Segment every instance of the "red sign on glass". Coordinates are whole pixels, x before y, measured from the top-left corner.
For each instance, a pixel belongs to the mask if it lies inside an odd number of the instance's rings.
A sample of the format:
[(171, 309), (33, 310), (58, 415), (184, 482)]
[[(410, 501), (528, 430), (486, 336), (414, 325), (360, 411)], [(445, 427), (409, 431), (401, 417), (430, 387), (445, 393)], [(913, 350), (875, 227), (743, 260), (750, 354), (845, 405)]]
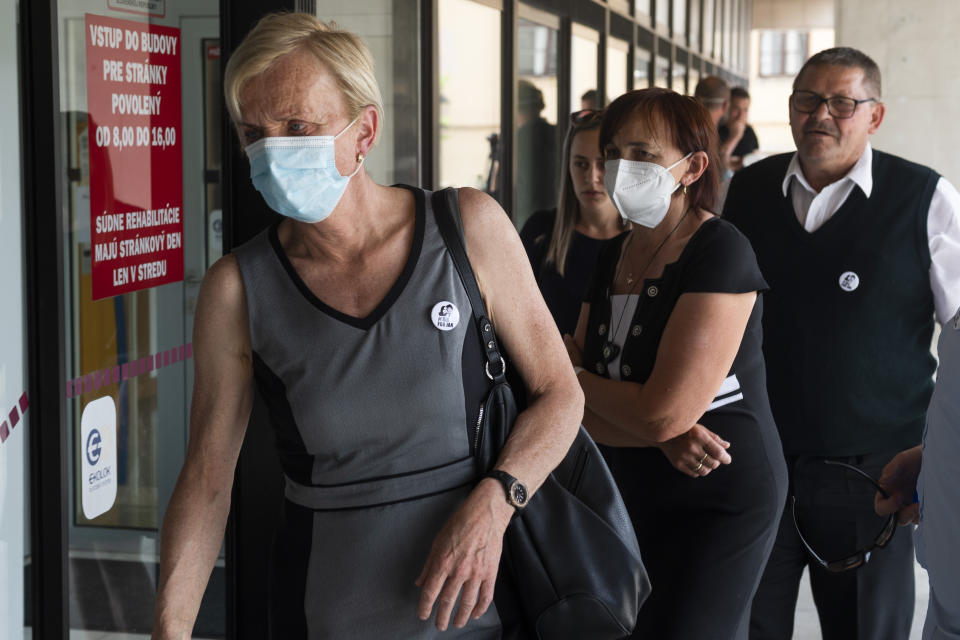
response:
[(86, 65), (90, 175), (92, 293), (94, 300), (183, 280), (183, 191), (182, 182), (180, 29), (86, 14)]

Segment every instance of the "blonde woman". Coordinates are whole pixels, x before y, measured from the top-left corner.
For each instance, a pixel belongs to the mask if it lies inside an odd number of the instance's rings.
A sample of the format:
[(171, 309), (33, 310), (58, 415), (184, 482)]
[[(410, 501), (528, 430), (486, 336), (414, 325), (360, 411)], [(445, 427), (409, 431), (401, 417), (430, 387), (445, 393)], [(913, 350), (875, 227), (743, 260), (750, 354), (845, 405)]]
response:
[(605, 241), (628, 230), (606, 192), (604, 186), (604, 162), (599, 147), (599, 133), (602, 111), (585, 109), (571, 114), (570, 125), (563, 147), (561, 183), (557, 209), (537, 212), (527, 221), (520, 234), (542, 294), (562, 334), (573, 334), (581, 308), (599, 252)]
[(363, 168), (383, 126), (382, 108), (371, 57), (362, 40), (305, 14), (290, 13), (265, 16), (231, 56), (224, 82), (227, 105), (249, 160), (253, 185), (284, 219), (218, 262), (206, 274), (198, 302), (194, 339), (195, 383), (187, 457), (165, 516), (154, 638), (188, 638), (224, 532), (234, 471), (256, 387), (266, 401), (285, 478), (285, 494), (271, 556), (270, 627), (272, 638), (437, 638), (500, 638), (501, 624), (492, 600), (505, 529), (519, 504), (504, 488), (521, 482), (532, 495), (573, 442), (582, 412), (582, 395), (528, 266), (520, 241), (503, 211), (490, 197), (469, 188), (460, 192), (464, 239), (490, 315), (533, 399), (519, 417), (495, 467), (515, 482), (475, 478), (470, 436), (486, 386), (474, 384), (462, 372), (483, 370), (478, 337), (471, 329), (472, 309), (422, 190), (378, 186)]

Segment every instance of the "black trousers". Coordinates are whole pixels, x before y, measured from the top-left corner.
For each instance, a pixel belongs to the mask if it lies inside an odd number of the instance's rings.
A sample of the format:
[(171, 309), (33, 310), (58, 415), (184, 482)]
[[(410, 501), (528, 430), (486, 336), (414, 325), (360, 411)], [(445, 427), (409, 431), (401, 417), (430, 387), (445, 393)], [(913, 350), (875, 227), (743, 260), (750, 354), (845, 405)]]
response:
[[(838, 560), (866, 546), (876, 538), (885, 520), (873, 512), (875, 490), (871, 484), (852, 473), (823, 463), (824, 458), (797, 456), (787, 458), (790, 481), (790, 492), (774, 546), (752, 604), (750, 627), (750, 640), (778, 640), (791, 638), (800, 579), (805, 566), (809, 566), (811, 586), (824, 640), (903, 640), (909, 637), (914, 605), (914, 559), (911, 527), (899, 528), (886, 547), (874, 550), (865, 566), (841, 573), (829, 573), (808, 555), (798, 536), (791, 508), (791, 495), (797, 498), (797, 517), (805, 538), (825, 561)], [(878, 479), (882, 469), (897, 452), (830, 459), (856, 465)]]

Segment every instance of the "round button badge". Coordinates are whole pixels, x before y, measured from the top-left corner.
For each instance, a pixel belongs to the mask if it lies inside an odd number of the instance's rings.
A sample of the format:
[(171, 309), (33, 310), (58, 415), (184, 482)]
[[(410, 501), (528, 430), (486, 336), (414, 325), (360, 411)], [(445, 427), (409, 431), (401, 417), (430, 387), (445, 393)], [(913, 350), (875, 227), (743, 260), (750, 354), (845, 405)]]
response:
[(842, 273), (839, 279), (839, 284), (840, 288), (847, 292), (851, 292), (857, 289), (860, 283), (859, 275), (851, 271), (847, 271)]
[(431, 311), (431, 321), (437, 329), (444, 331), (449, 331), (453, 329), (458, 325), (460, 318), (459, 312), (457, 308), (452, 302), (446, 301), (440, 301), (435, 304)]

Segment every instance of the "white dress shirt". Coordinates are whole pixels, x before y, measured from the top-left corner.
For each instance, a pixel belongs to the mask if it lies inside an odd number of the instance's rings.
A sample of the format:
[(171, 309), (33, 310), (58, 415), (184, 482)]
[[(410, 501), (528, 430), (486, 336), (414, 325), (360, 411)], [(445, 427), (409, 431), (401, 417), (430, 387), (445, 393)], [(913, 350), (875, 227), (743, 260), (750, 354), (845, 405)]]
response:
[[(960, 304), (960, 192), (944, 178), (940, 177), (931, 201), (927, 221), (928, 240), (931, 259), (930, 279), (937, 319), (942, 325), (949, 321)], [(859, 187), (869, 199), (873, 188), (872, 166), (872, 146), (868, 143), (864, 152), (849, 172), (841, 179), (828, 185), (818, 192), (812, 188), (804, 176), (796, 152), (792, 157), (782, 184), (783, 196), (790, 195), (796, 216), (807, 232), (814, 232), (833, 216), (846, 200), (855, 187)]]

